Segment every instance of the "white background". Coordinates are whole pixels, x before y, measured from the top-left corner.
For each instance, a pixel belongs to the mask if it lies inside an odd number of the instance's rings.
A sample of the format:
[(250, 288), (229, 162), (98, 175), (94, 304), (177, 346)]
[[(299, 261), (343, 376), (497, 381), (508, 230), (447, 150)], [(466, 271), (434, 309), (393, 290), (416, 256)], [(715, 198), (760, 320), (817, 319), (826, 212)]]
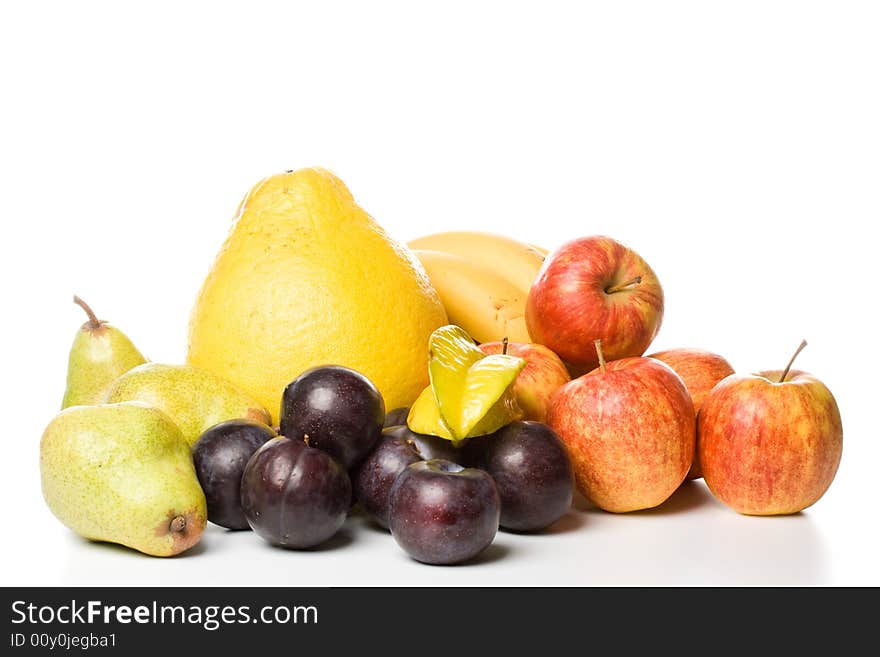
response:
[[(446, 3), (427, 9), (419, 3), (164, 3), (5, 3), (0, 11), (0, 139), (2, 324), (3, 476), (2, 584), (170, 584), (445, 585), (739, 584), (880, 585), (878, 503), (876, 227), (880, 209), (880, 11), (871, 2)], [(481, 228), (552, 247), (574, 237), (604, 232), (630, 245), (654, 267), (666, 291), (666, 318), (652, 349), (698, 346), (724, 354), (741, 372), (782, 367), (802, 337), (810, 342), (797, 364), (825, 381), (837, 397), (844, 423), (844, 455), (837, 477), (825, 497), (801, 515), (779, 518), (745, 518), (719, 504), (700, 481), (689, 485), (657, 510), (620, 516), (577, 508), (545, 536), (500, 535), (476, 564), (453, 568), (426, 567), (409, 560), (390, 538), (354, 517), (327, 549), (304, 553), (271, 549), (251, 533), (229, 534), (212, 526), (189, 556), (165, 560), (80, 540), (53, 518), (40, 496), (37, 456), (40, 434), (61, 403), (69, 344), (84, 318), (70, 300), (75, 292), (128, 333), (152, 361), (182, 362), (189, 310), (240, 199), (254, 182), (279, 170), (324, 165), (343, 178), (361, 204), (399, 241), (446, 229)]]

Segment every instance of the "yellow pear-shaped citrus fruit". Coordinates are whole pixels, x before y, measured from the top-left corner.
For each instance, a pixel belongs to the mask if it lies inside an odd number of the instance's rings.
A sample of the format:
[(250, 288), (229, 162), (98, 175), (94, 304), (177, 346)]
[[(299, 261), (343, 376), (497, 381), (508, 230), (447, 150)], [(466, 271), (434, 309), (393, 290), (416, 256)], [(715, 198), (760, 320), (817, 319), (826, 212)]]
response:
[(197, 298), (190, 320), (188, 362), (221, 375), (258, 399), (277, 423), (282, 393), (286, 385), (310, 367), (333, 364), (353, 368), (368, 377), (381, 391), (387, 409), (411, 405), (428, 382), (427, 347), (432, 330), (447, 323), (445, 311), (422, 266), (408, 248), (397, 243), (357, 204), (341, 180), (324, 169), (312, 168), (272, 175), (258, 183), (243, 200), (231, 230)]
[(410, 410), (407, 422), (410, 430), (439, 436), (460, 444), (470, 437), (491, 433), (523, 415), (512, 391), (513, 383), (526, 364), (524, 359), (505, 354), (487, 355), (480, 350), (466, 330), (454, 325), (448, 325), (434, 331), (429, 342), (429, 362), (430, 386), (423, 391)]

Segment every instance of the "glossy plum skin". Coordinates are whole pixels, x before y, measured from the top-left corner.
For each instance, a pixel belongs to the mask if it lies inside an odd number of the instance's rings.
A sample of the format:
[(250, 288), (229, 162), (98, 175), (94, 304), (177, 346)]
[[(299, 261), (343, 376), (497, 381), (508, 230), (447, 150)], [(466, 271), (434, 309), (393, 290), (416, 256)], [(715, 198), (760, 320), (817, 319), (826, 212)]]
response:
[(410, 408), (406, 407), (400, 407), (387, 412), (385, 418), (383, 425), (386, 428), (406, 424), (406, 423)]
[(206, 430), (193, 445), (193, 459), (198, 479), (207, 500), (208, 520), (227, 529), (242, 530), (250, 529), (242, 510), (240, 492), (242, 475), (251, 456), (266, 442), (276, 435), (273, 429), (259, 422), (243, 419), (222, 422)]
[(491, 544), (498, 530), (500, 513), (500, 498), (494, 481), (486, 472), (473, 468), (466, 468), (448, 461), (434, 459), (410, 464), (397, 478), (391, 490), (389, 518), (392, 535), (400, 547), (415, 560), (428, 564), (447, 565), (463, 562), (473, 558)]
[(275, 546), (299, 549), (314, 547), (332, 537), (343, 524), (351, 503), (351, 484), (347, 473), (338, 462), (325, 452), (309, 447), (302, 442), (279, 436), (263, 445), (248, 462), (241, 483), (242, 510), (251, 528), (266, 541)]
[(366, 458), (355, 470), (352, 477), (352, 484), (355, 496), (363, 510), (377, 523), (387, 529), (389, 524), (390, 491), (397, 477), (408, 465), (423, 460), (411, 443), (395, 429), (405, 428), (400, 426), (385, 430), (374, 448)]
[(501, 500), (500, 526), (510, 530), (528, 532), (544, 529), (563, 516), (571, 507), (574, 485), (573, 473), (570, 459), (560, 438), (545, 424), (532, 421), (516, 421), (489, 436), (471, 441), (466, 449), (468, 454), (467, 465), (485, 470), (495, 480)]
[(404, 425), (384, 429), (383, 434), (397, 435), (410, 444), (413, 449), (419, 454), (421, 460), (442, 459), (461, 464), (463, 457), (462, 450), (453, 446), (450, 441), (436, 436), (414, 432)]
[(418, 461), (433, 459), (444, 459), (459, 463), (463, 454), (447, 440), (434, 436), (415, 433), (403, 424), (384, 429), (380, 439), (365, 460), (352, 473), (352, 483), (355, 495), (366, 513), (385, 529), (389, 527), (388, 515), (390, 502), (390, 490), (398, 475), (409, 465)]
[(341, 366), (321, 366), (305, 371), (286, 387), (283, 393), (280, 414), (280, 434), (295, 440), (306, 440), (309, 446), (322, 450), (334, 457), (347, 471), (359, 463), (369, 453), (381, 434), (385, 417), (384, 401), (381, 394), (372, 382), (357, 371)]

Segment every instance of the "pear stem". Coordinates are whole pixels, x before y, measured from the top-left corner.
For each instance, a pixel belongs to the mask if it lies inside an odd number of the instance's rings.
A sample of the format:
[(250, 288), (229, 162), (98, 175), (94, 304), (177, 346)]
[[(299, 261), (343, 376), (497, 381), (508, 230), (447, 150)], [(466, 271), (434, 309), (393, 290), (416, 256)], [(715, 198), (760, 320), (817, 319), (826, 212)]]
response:
[(606, 372), (606, 364), (603, 353), (601, 345), (601, 339), (595, 339), (594, 343), (598, 356), (599, 360), (599, 364), (602, 372), (604, 375)]
[(87, 314), (89, 318), (89, 324), (91, 329), (96, 329), (101, 327), (101, 323), (96, 316), (90, 307), (82, 299), (75, 295), (74, 295), (73, 299), (74, 303), (80, 306)]
[(794, 353), (784, 370), (780, 378), (779, 383), (783, 382), (788, 374), (793, 363), (796, 358), (799, 354), (807, 345), (806, 340), (802, 340), (800, 344)]
[(503, 346), (502, 353), (507, 356), (509, 340), (507, 336), (506, 335), (503, 339), (502, 344)]
[(186, 520), (184, 516), (178, 515), (171, 520), (169, 527), (171, 532), (181, 532), (185, 529), (186, 525)]
[(609, 287), (605, 289), (605, 293), (609, 295), (623, 290), (628, 288), (634, 285), (641, 283), (642, 279), (642, 275), (639, 275), (623, 283)]

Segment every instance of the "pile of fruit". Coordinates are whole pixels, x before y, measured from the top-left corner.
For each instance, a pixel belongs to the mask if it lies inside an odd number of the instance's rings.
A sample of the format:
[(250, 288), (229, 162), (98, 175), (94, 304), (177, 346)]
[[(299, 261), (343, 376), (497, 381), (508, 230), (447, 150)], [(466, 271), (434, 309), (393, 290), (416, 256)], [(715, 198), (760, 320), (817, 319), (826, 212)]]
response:
[(359, 207), (339, 178), (320, 168), (271, 175), (249, 191), (193, 307), (186, 364), (149, 363), (121, 330), (98, 318), (82, 300), (74, 299), (89, 314), (71, 346), (63, 409), (47, 426), (40, 444), (41, 487), (48, 506), (65, 525), (88, 539), (118, 543), (157, 557), (175, 555), (197, 544), (208, 521), (230, 529), (251, 530), (274, 546), (297, 549), (319, 546), (335, 535), (355, 508), (386, 529), (406, 554), (423, 563), (450, 564), (470, 560), (490, 545), (499, 530), (539, 532), (569, 512), (575, 487), (599, 509), (619, 513), (654, 507), (666, 501), (685, 480), (701, 477), (716, 497), (741, 514), (793, 514), (815, 503), (831, 485), (842, 454), (842, 425), (835, 399), (821, 380), (793, 368), (738, 375), (722, 356), (698, 349), (675, 349), (643, 356), (660, 329), (665, 299), (657, 275), (637, 253), (607, 236), (575, 238), (552, 252), (486, 232), (447, 232), (398, 245)]

